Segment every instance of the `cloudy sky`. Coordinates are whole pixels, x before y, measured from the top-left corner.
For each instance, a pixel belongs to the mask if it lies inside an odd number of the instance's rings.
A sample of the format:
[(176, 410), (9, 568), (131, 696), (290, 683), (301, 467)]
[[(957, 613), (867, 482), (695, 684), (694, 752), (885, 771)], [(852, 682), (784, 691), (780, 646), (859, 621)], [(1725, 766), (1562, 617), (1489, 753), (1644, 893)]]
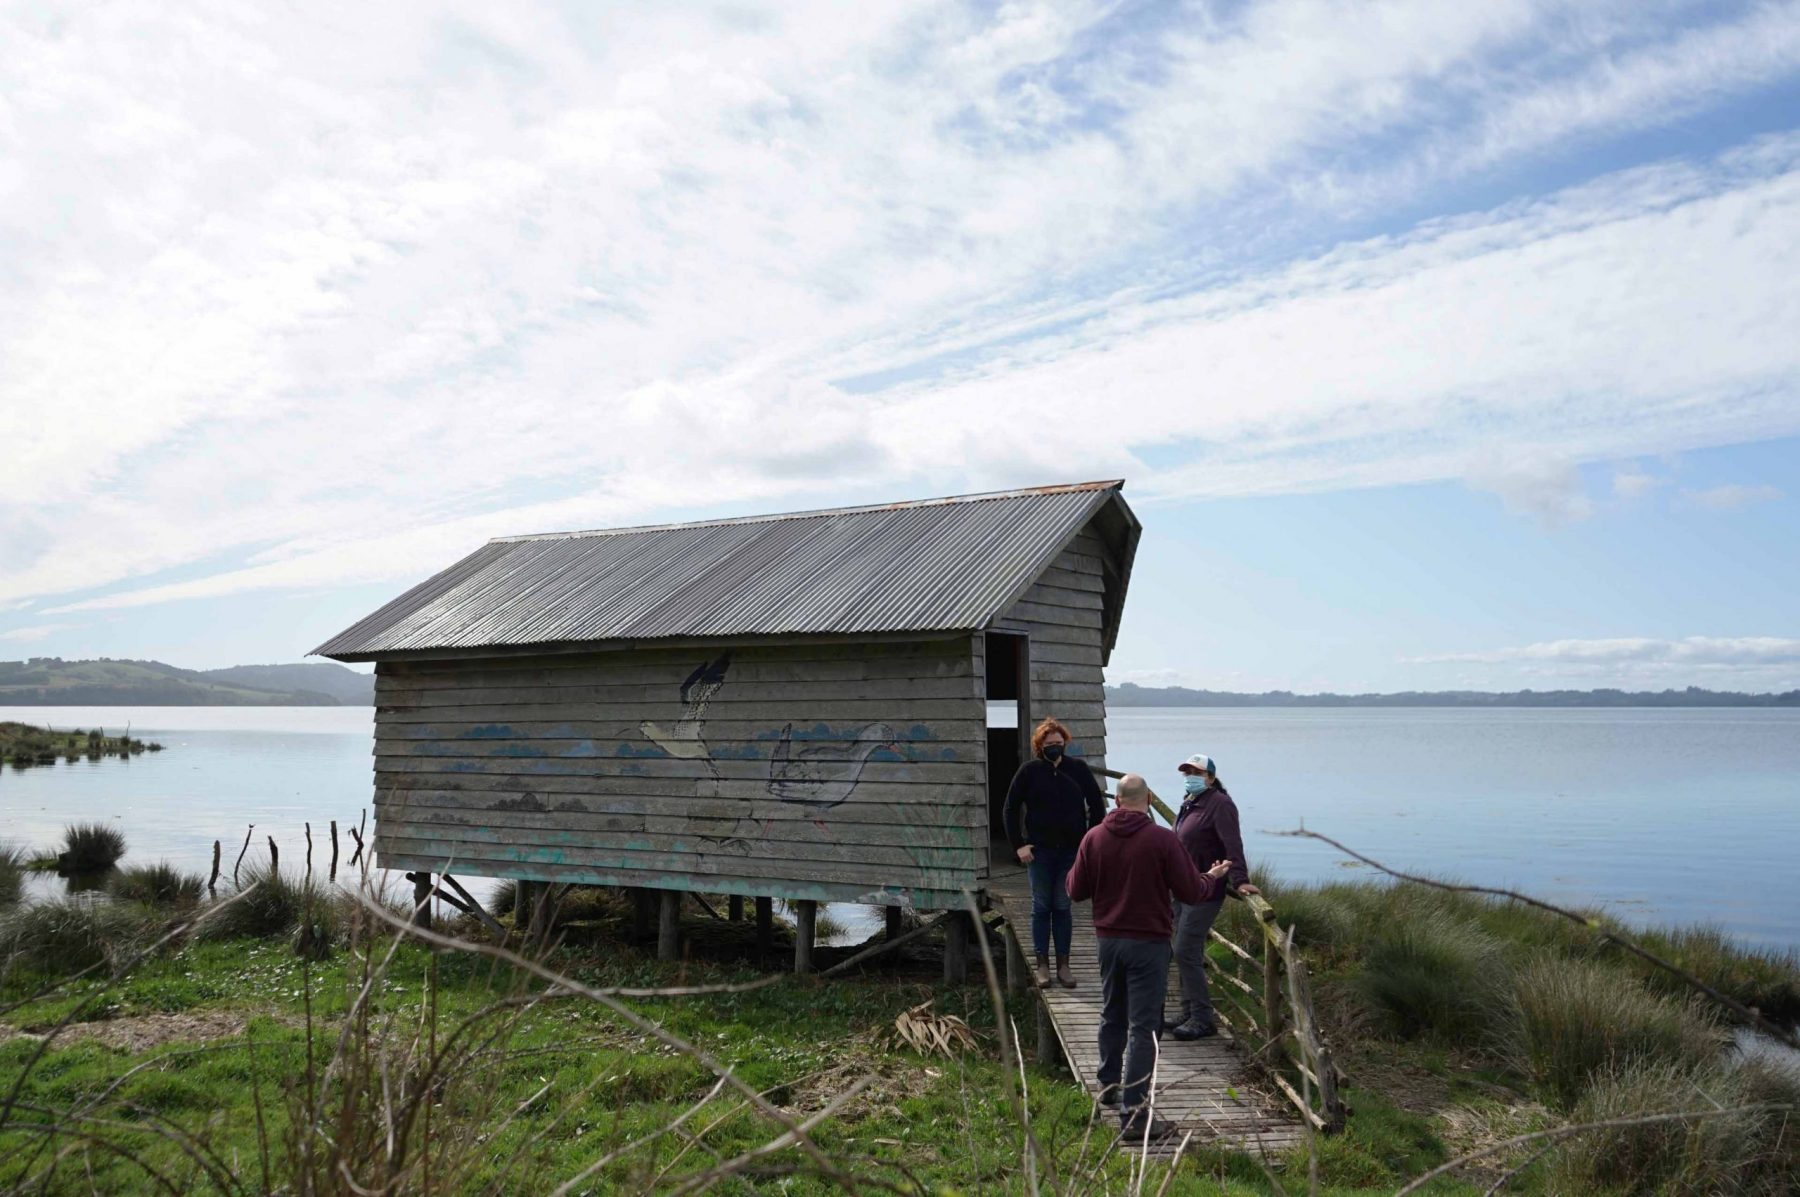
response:
[(1123, 476), (1147, 530), (1113, 679), (1312, 690), (1578, 685), (1800, 687), (1800, 3), (1529, 2), (689, 6), (61, 4), (0, 5), (0, 656), (150, 656), (193, 667), (289, 659), (490, 536)]

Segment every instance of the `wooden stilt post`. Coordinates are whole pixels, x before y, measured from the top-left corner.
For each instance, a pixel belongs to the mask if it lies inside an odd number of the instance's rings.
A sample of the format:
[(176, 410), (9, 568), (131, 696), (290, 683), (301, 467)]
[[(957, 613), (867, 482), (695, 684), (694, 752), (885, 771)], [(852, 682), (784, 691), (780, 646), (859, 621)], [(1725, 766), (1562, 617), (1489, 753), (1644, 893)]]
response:
[(1010, 926), (1003, 932), (1006, 948), (1006, 981), (1008, 993), (1017, 995), (1028, 988), (1029, 967), (1016, 934)]
[(816, 927), (817, 901), (802, 899), (793, 904), (795, 920), (794, 967), (795, 974), (807, 974), (813, 971), (812, 959)]
[(903, 932), (903, 908), (897, 905), (889, 905), (885, 911), (885, 939), (889, 941), (897, 939)]
[(682, 892), (674, 890), (662, 890), (660, 894), (660, 901), (658, 925), (658, 959), (664, 961), (678, 960), (680, 951), (680, 917)]
[(730, 922), (742, 922), (744, 915), (744, 900), (742, 896), (734, 894), (729, 896), (727, 917)]
[(1039, 1065), (1047, 1067), (1055, 1066), (1059, 1062), (1060, 1046), (1047, 1004), (1040, 995), (1039, 999), (1036, 1003), (1036, 1057)]
[(413, 918), (414, 925), (428, 929), (432, 926), (430, 902), (433, 887), (430, 873), (421, 872), (414, 875), (414, 900), (415, 912)]
[(766, 964), (767, 958), (772, 948), (772, 898), (761, 896), (754, 899), (756, 926), (756, 941), (759, 963)]
[(967, 914), (958, 912), (945, 922), (944, 982), (949, 985), (960, 985), (966, 983), (968, 972), (968, 955), (970, 928)]
[(634, 941), (641, 942), (650, 936), (654, 919), (652, 907), (654, 899), (654, 892), (644, 887), (632, 887), (630, 893), (632, 904), (632, 936)]
[(554, 886), (548, 882), (534, 882), (532, 888), (532, 901), (530, 907), (530, 934), (534, 943), (541, 945), (547, 944), (551, 935), (554, 910), (552, 901)]

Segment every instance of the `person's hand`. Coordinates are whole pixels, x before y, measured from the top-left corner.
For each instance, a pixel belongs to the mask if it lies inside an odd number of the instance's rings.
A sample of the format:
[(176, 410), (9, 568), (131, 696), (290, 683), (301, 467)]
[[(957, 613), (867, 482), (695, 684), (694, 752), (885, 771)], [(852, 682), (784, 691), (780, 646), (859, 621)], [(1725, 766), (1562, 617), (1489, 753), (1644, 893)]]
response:
[(1033, 849), (1031, 845), (1027, 844), (1020, 847), (1015, 851), (1018, 859), (1021, 864), (1029, 865), (1033, 861), (1034, 857)]
[(1222, 860), (1215, 863), (1207, 872), (1208, 876), (1216, 879), (1225, 876), (1231, 867), (1232, 862), (1228, 860)]
[(1260, 890), (1254, 884), (1246, 883), (1239, 887), (1237, 891), (1241, 896), (1251, 896), (1260, 894)]

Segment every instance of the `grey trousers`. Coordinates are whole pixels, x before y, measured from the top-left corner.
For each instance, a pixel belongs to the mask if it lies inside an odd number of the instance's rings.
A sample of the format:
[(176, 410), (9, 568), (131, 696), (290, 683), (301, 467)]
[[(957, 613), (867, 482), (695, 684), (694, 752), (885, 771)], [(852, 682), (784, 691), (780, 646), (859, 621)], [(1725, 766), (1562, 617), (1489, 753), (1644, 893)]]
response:
[(1173, 949), (1181, 993), (1180, 1015), (1171, 1022), (1174, 1026), (1193, 1018), (1207, 1025), (1215, 1025), (1216, 1021), (1206, 977), (1205, 954), (1210, 931), (1223, 905), (1222, 897), (1211, 902), (1189, 905), (1177, 902), (1175, 906), (1176, 923), (1173, 941)]
[(1121, 1120), (1127, 1124), (1147, 1099), (1166, 991), (1171, 948), (1167, 942), (1098, 936), (1098, 956), (1102, 985), (1102, 1015), (1098, 1038), (1100, 1061), (1096, 1076), (1102, 1087), (1123, 1082), (1119, 1107)]

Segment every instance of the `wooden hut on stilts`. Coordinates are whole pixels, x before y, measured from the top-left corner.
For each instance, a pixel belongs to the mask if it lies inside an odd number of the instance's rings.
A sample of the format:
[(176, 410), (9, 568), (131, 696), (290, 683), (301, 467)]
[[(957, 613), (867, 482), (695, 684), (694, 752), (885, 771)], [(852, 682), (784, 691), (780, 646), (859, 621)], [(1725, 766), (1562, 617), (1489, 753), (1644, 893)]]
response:
[[(659, 906), (661, 951), (675, 955), (684, 892), (752, 897), (765, 930), (772, 898), (788, 901), (797, 915), (796, 968), (810, 968), (813, 914), (821, 901), (954, 911), (1010, 854), (1000, 836), (1000, 803), (1035, 719), (1052, 713), (1069, 725), (1090, 762), (1103, 763), (1106, 724), (1102, 670), (1116, 637), (1140, 527), (1113, 480), (848, 509), (495, 539), (315, 649), (339, 661), (376, 663), (375, 854), (381, 867), (410, 871), (423, 897), (444, 872), (518, 880), (527, 894), (563, 882), (629, 887)], [(1016, 719), (989, 719), (994, 704), (1016, 704)]]

